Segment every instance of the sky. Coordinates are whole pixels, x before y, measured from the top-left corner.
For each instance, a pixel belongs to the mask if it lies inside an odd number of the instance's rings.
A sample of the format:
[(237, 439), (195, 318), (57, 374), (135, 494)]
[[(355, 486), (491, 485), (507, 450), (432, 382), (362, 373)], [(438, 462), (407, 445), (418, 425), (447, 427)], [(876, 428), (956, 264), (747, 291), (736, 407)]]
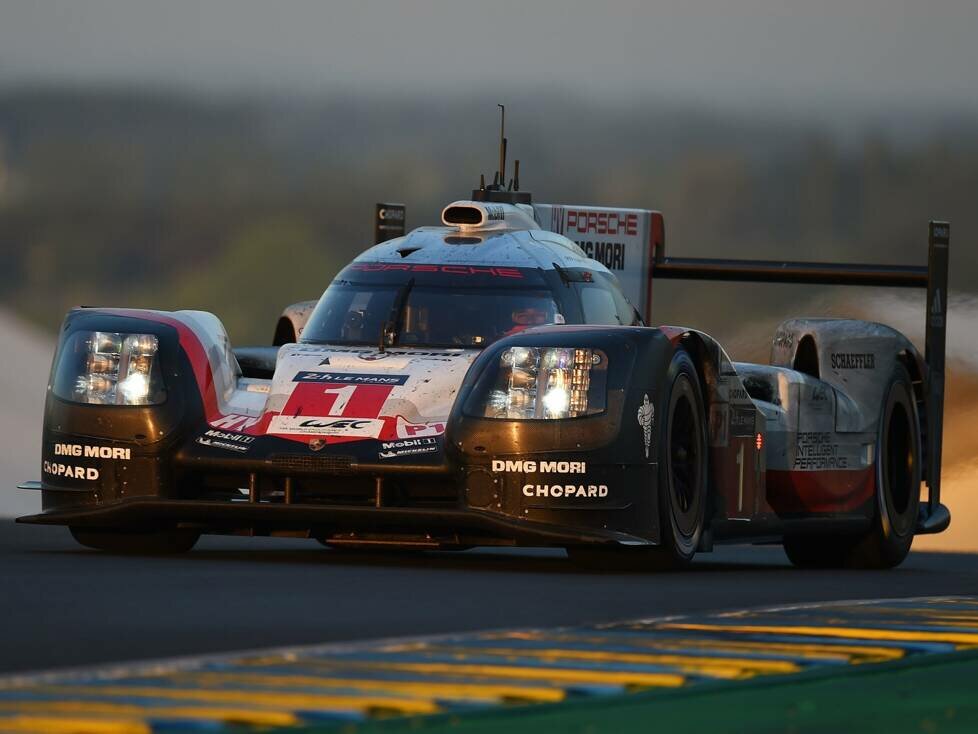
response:
[(328, 2), (324, 0), (166, 0), (0, 0), (0, 86), (36, 83), (167, 85), (212, 91), (270, 90), (311, 93), (340, 88), (372, 92), (476, 91), (499, 95), (519, 87), (571, 92), (616, 102), (658, 95), (729, 106), (811, 109), (837, 104), (978, 109), (978, 0), (678, 0), (674, 2), (545, 0), (475, 2), (431, 0)]

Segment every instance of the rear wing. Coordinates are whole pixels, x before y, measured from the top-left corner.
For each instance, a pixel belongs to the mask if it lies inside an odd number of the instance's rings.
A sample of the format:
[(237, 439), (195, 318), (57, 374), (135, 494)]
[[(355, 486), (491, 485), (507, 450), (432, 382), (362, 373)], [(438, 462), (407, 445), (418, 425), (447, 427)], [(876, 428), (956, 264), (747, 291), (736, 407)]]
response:
[(670, 279), (922, 288), (927, 290), (925, 353), (926, 364), (925, 397), (927, 410), (926, 447), (928, 498), (918, 522), (918, 532), (941, 532), (950, 521), (949, 512), (940, 502), (945, 372), (948, 260), (950, 228), (948, 222), (930, 221), (927, 265), (914, 266), (666, 257), (664, 243), (664, 225), (661, 213), (652, 210), (607, 208), (588, 206), (533, 204), (537, 222), (543, 228), (563, 235), (577, 242), (589, 256), (601, 262), (616, 274), (628, 299), (642, 310), (646, 323), (652, 323), (652, 279)]

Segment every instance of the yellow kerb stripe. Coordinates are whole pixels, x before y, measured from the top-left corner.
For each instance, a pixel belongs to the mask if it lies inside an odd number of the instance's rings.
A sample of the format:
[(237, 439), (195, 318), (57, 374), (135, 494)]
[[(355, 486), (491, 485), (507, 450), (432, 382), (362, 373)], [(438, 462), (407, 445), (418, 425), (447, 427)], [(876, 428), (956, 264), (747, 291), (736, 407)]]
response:
[(302, 721), (289, 711), (231, 707), (224, 708), (207, 706), (143, 706), (94, 701), (33, 701), (8, 701), (0, 703), (0, 727), (4, 726), (6, 714), (43, 714), (100, 716), (118, 719), (131, 718), (139, 720), (154, 716), (230, 722), (255, 726), (294, 726)]
[(795, 673), (801, 669), (798, 665), (789, 661), (761, 660), (698, 656), (673, 655), (646, 653), (607, 652), (598, 650), (495, 648), (449, 648), (442, 650), (431, 648), (429, 649), (463, 656), (483, 654), (517, 657), (528, 657), (545, 660), (578, 660), (633, 664), (663, 665), (681, 668), (683, 672), (710, 675), (715, 677), (730, 678), (750, 677), (757, 674), (782, 673)]
[(677, 687), (685, 684), (685, 676), (679, 674), (592, 670), (544, 667), (523, 667), (514, 665), (372, 662), (323, 660), (315, 663), (326, 668), (338, 667), (360, 669), (409, 671), (421, 673), (489, 677), (501, 677), (510, 679), (543, 680), (551, 682), (664, 687)]
[(17, 716), (0, 720), (1, 731), (14, 733), (59, 734), (152, 734), (150, 726), (141, 721), (119, 721), (79, 718), (64, 718), (45, 716)]
[(978, 644), (978, 633), (934, 632), (847, 627), (773, 626), (759, 625), (720, 625), (667, 623), (660, 625), (660, 629), (689, 630), (751, 634), (774, 634), (797, 635), (875, 640), (915, 642), (944, 642), (954, 644)]
[(530, 700), (541, 702), (558, 702), (567, 697), (563, 689), (551, 687), (447, 682), (419, 680), (411, 681), (361, 679), (283, 674), (231, 673), (191, 673), (174, 676), (175, 681), (187, 681), (207, 685), (219, 685), (225, 683), (243, 683), (252, 685), (273, 687), (346, 688), (380, 691), (422, 696), (428, 698), (449, 698), (489, 700), (508, 699)]
[[(806, 643), (751, 641), (726, 639), (722, 640), (707, 638), (668, 638), (662, 639), (648, 638), (628, 641), (634, 646), (654, 650), (666, 650), (687, 652), (718, 651), (744, 654), (749, 652), (798, 656), (805, 659), (850, 661), (855, 664), (862, 662), (875, 662), (903, 658), (905, 653), (900, 648), (822, 643)], [(582, 642), (592, 644), (616, 644), (615, 638), (599, 637), (582, 637), (554, 635), (551, 639), (555, 642)]]
[(395, 710), (407, 714), (436, 713), (439, 709), (435, 702), (417, 699), (371, 696), (301, 694), (284, 692), (237, 691), (213, 689), (202, 690), (176, 689), (161, 687), (78, 685), (74, 686), (44, 686), (34, 689), (38, 692), (66, 696), (125, 697), (139, 697), (193, 701), (247, 704), (277, 708), (319, 710), (355, 710), (364, 712), (377, 709)]

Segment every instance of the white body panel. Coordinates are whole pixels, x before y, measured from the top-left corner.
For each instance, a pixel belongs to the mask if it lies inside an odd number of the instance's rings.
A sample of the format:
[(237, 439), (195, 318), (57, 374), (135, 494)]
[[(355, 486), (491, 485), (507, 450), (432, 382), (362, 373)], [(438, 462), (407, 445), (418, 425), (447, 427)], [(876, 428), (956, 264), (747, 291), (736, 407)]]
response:
[(313, 345), (286, 345), (281, 351), (260, 424), (265, 433), (303, 442), (328, 436), (327, 441), (374, 438), (388, 441), (441, 435), (462, 381), (478, 350), (392, 348), (381, 352), (372, 347)]
[(567, 205), (533, 204), (537, 222), (542, 228), (572, 240), (582, 249), (586, 256), (598, 261), (616, 276), (626, 297), (640, 313), (646, 313), (650, 287), (649, 276), (652, 263), (651, 230), (652, 210), (601, 207), (585, 205)]

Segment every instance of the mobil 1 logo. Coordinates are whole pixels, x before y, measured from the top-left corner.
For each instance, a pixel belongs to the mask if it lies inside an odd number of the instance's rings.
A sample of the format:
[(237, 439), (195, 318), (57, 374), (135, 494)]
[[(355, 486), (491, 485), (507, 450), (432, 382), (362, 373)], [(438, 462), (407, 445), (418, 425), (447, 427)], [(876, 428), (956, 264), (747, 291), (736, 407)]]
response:
[(429, 436), (412, 438), (405, 438), (393, 441), (383, 441), (379, 453), (379, 459), (386, 459), (435, 453), (439, 450), (439, 438)]

